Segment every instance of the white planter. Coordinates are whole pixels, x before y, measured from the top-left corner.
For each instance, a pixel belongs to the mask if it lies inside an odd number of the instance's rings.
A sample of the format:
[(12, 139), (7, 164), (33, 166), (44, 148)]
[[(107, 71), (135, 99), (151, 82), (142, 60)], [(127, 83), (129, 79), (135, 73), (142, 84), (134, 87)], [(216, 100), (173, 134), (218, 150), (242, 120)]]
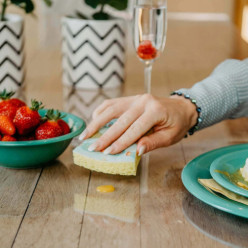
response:
[(91, 120), (93, 111), (101, 104), (104, 100), (109, 99), (120, 97), (122, 96), (122, 89), (121, 87), (117, 87), (114, 89), (100, 89), (94, 90), (76, 89), (72, 86), (65, 86), (63, 87), (64, 105), (64, 111), (72, 113), (83, 118), (88, 124), (90, 120)]
[(121, 86), (124, 82), (125, 66), (125, 45), (126, 25), (124, 20), (113, 20), (103, 21), (87, 20), (68, 18), (62, 18), (62, 31), (63, 41), (62, 45), (63, 61), (63, 83), (66, 85), (72, 85), (78, 88), (88, 89), (109, 88), (113, 88)]
[(24, 48), (23, 27), (23, 19), (20, 15), (7, 14), (6, 17), (7, 21), (0, 21), (0, 90), (4, 89), (16, 91), (24, 84), (24, 78), (25, 74), (24, 67), (24, 51), (23, 46)]

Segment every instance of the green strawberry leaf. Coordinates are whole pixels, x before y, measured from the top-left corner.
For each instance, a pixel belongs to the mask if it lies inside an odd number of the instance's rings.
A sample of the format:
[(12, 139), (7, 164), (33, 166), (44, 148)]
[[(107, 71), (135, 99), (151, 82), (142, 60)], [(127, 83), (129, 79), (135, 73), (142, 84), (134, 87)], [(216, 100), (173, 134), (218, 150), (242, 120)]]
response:
[(48, 109), (46, 114), (45, 117), (47, 120), (52, 120), (56, 121), (65, 117), (66, 116), (65, 114), (63, 115), (59, 110), (49, 109)]
[(34, 111), (38, 111), (40, 109), (44, 108), (43, 103), (41, 102), (39, 102), (35, 99), (31, 99), (31, 105), (30, 109)]
[(5, 100), (10, 99), (15, 93), (16, 92), (10, 91), (5, 90), (7, 89), (2, 89), (4, 90), (0, 92), (0, 99)]

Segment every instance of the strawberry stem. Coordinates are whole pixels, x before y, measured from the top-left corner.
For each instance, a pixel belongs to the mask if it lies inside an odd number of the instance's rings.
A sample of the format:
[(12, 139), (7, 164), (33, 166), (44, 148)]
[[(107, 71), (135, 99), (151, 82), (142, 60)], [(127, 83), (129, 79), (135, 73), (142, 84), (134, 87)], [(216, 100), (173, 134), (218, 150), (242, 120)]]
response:
[(11, 97), (16, 93), (12, 91), (8, 92), (5, 88), (4, 90), (0, 92), (0, 99), (5, 100), (7, 100), (11, 98)]
[(65, 117), (65, 115), (62, 115), (62, 114), (59, 110), (49, 109), (46, 114), (45, 117), (49, 120), (51, 120), (56, 121)]
[(33, 99), (31, 99), (31, 105), (30, 109), (34, 111), (38, 111), (40, 109), (44, 108), (44, 105), (43, 107), (42, 102), (38, 102), (37, 100)]

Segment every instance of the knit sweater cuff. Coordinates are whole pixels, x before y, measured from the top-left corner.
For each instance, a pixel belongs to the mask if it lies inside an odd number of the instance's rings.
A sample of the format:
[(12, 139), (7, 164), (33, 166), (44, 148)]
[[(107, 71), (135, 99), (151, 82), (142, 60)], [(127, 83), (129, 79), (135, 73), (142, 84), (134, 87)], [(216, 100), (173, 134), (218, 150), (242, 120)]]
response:
[(231, 59), (229, 59), (218, 65), (211, 75), (202, 81), (195, 84), (192, 88), (188, 89), (182, 88), (184, 89), (177, 90), (184, 94), (188, 94), (192, 98), (196, 100), (197, 106), (202, 109), (201, 114), (202, 121), (199, 125), (199, 129), (207, 127), (223, 120), (228, 119), (236, 118), (244, 116), (248, 116), (248, 59), (242, 61)]

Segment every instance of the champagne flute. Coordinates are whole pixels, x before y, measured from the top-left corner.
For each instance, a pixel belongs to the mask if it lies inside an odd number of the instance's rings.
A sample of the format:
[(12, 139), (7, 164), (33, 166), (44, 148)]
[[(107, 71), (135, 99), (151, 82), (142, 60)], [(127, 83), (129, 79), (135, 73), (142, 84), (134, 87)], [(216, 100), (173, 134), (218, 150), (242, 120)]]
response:
[(145, 65), (144, 73), (145, 79), (145, 89), (147, 93), (151, 93), (151, 74), (153, 62), (158, 58), (164, 49), (166, 40), (167, 22), (167, 0), (137, 0), (134, 7), (133, 26), (133, 40), (136, 53), (138, 57)]

